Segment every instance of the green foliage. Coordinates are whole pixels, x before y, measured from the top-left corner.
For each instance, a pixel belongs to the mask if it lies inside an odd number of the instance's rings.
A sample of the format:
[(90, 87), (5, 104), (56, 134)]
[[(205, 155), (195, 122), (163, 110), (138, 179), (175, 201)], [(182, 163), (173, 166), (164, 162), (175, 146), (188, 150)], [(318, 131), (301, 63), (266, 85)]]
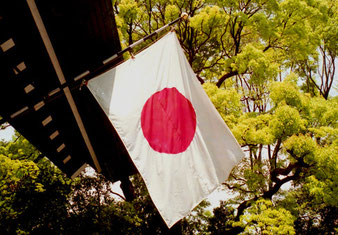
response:
[(312, 175), (306, 178), (304, 188), (317, 204), (323, 203), (334, 208), (338, 208), (338, 143), (337, 139), (331, 146), (326, 147), (322, 147), (317, 150), (316, 159), (315, 157), (317, 167)]
[(69, 227), (67, 231), (71, 234), (92, 234), (96, 233), (133, 234), (139, 233), (142, 220), (138, 215), (138, 213), (131, 203), (118, 200), (113, 198), (112, 183), (104, 178), (103, 176), (95, 173), (88, 174), (81, 174), (75, 181), (73, 185), (69, 200), (69, 214), (67, 223)]
[(39, 172), (39, 168), (32, 161), (27, 161), (13, 160), (6, 156), (0, 153), (0, 220), (3, 221), (11, 219), (16, 219), (21, 212), (16, 210), (12, 206), (16, 198), (17, 193), (21, 189), (36, 191), (40, 192), (43, 191), (43, 187), (40, 183), (36, 182)]
[(231, 232), (232, 224), (235, 218), (234, 215), (234, 208), (226, 205), (228, 204), (224, 201), (220, 201), (220, 207), (214, 208), (212, 217), (209, 217), (208, 224), (208, 230), (206, 230), (212, 234), (229, 234), (229, 230)]
[(233, 120), (234, 121), (240, 116), (242, 109), (242, 105), (240, 101), (240, 94), (233, 88), (220, 89), (215, 85), (211, 83), (205, 83), (204, 82), (203, 87), (205, 91), (216, 108), (224, 120), (230, 127), (231, 128), (233, 124)]
[(21, 136), (16, 135), (10, 143), (0, 142), (0, 186), (1, 190), (0, 197), (0, 233), (8, 234), (15, 233), (40, 232), (61, 232), (66, 228), (62, 226), (67, 216), (67, 195), (70, 191), (71, 181), (65, 177), (63, 173), (53, 165), (46, 159), (43, 159), (36, 163), (32, 161), (40, 154), (30, 143)]
[(276, 106), (280, 104), (284, 104), (300, 109), (302, 106), (302, 96), (296, 83), (298, 77), (294, 74), (290, 74), (283, 82), (274, 82), (271, 86), (270, 91), (271, 89), (270, 97), (274, 105)]
[(38, 151), (36, 151), (35, 147), (32, 145), (24, 138), (17, 133), (16, 132), (12, 139), (13, 140), (7, 143), (3, 142), (0, 142), (0, 154), (6, 155), (7, 156), (12, 159), (23, 160), (31, 160), (31, 161), (37, 158), (40, 154)]
[[(168, 228), (152, 202), (147, 191), (144, 183), (140, 176), (134, 176), (132, 180), (133, 184), (138, 186), (135, 189), (135, 199), (130, 202), (119, 200), (113, 197), (112, 184), (101, 175), (94, 173), (89, 174), (81, 174), (75, 181), (72, 188), (72, 192), (70, 195), (69, 214), (67, 220), (66, 226), (69, 226), (67, 231), (72, 234), (77, 234), (88, 233), (92, 234), (96, 233), (131, 234), (164, 234), (169, 233)], [(174, 226), (177, 231), (184, 234), (192, 234), (204, 231), (206, 226), (205, 221), (211, 216), (203, 209), (210, 204), (203, 202), (186, 218), (176, 226)]]
[(243, 50), (230, 60), (229, 60), (228, 64), (231, 60), (230, 68), (231, 67), (233, 71), (238, 71), (240, 74), (249, 73), (251, 74), (249, 82), (256, 84), (263, 84), (267, 79), (271, 79), (275, 77), (278, 73), (279, 69), (278, 64), (268, 57), (272, 56), (268, 53), (264, 53), (261, 48), (255, 46), (251, 43), (248, 43), (243, 49)]
[(292, 158), (298, 159), (301, 158), (305, 163), (310, 165), (313, 164), (317, 157), (316, 154), (318, 147), (316, 143), (312, 138), (308, 136), (298, 135), (299, 136), (294, 135), (287, 139), (284, 143), (285, 150), (290, 153)]
[(182, 220), (181, 224), (182, 230), (182, 234), (187, 234), (185, 235), (192, 234), (199, 234), (203, 233), (204, 234), (209, 234), (205, 231), (207, 231), (208, 225), (208, 221), (212, 216), (211, 212), (207, 210), (206, 211), (206, 207), (210, 206), (209, 202), (204, 200), (194, 209), (192, 213)]
[(305, 124), (300, 115), (297, 109), (291, 107), (286, 105), (285, 105), (278, 107), (275, 112), (275, 114), (270, 124), (271, 129), (276, 139), (286, 139), (287, 137), (300, 132), (301, 130), (305, 128), (304, 125)]
[(293, 225), (295, 218), (291, 213), (283, 208), (277, 208), (273, 206), (271, 201), (260, 199), (252, 206), (247, 210), (247, 213), (242, 216), (240, 222), (237, 222), (238, 225), (245, 227), (245, 232), (242, 234), (255, 234), (253, 233), (262, 234), (295, 234), (295, 229), (294, 231)]
[(233, 134), (241, 145), (250, 144), (256, 145), (257, 144), (273, 144), (274, 137), (269, 127), (269, 123), (270, 123), (273, 116), (269, 114), (257, 115), (252, 113), (248, 113), (243, 115), (238, 119), (238, 123), (232, 130)]
[(309, 194), (309, 192), (303, 188), (299, 188), (291, 190), (286, 193), (284, 198), (278, 201), (278, 206), (286, 209), (291, 212), (293, 216), (297, 218), (294, 224), (295, 229), (297, 234), (334, 234), (337, 229), (337, 207), (333, 207), (326, 204), (321, 201), (314, 200), (315, 198)]

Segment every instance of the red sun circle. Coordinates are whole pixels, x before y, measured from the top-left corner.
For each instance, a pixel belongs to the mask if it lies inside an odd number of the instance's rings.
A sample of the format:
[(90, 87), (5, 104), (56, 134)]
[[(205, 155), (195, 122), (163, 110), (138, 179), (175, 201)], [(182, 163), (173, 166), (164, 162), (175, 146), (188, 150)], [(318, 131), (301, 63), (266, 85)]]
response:
[(185, 151), (189, 146), (195, 134), (196, 128), (196, 114), (190, 101), (186, 98), (175, 88), (164, 88), (164, 89), (153, 94), (146, 102), (142, 110), (141, 117), (141, 126), (144, 135), (152, 149), (160, 153), (177, 154)]

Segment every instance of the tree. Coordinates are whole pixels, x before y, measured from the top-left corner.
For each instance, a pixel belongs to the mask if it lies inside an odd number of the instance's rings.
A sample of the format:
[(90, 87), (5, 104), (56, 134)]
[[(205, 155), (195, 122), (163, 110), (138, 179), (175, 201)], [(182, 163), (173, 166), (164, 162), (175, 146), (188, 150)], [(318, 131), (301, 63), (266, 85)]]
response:
[[(99, 174), (93, 171), (89, 173), (85, 172), (73, 180), (69, 179), (46, 158), (41, 158), (41, 154), (25, 139), (17, 133), (11, 142), (0, 142), (0, 233), (8, 234), (21, 233), (37, 233), (60, 234), (89, 233), (138, 234), (192, 234), (197, 231), (201, 231), (206, 227), (200, 221), (206, 221), (207, 216), (204, 212), (204, 208), (208, 205), (207, 201), (201, 204), (190, 216), (181, 223), (176, 224), (173, 229), (169, 230), (151, 200), (144, 184), (140, 176), (133, 176), (133, 184), (138, 186), (135, 191), (136, 197), (132, 202), (126, 201), (124, 197), (114, 192), (112, 188), (112, 183)], [(119, 196), (119, 200), (113, 196)]]
[(236, 223), (240, 226), (246, 227), (244, 234), (295, 234), (295, 230), (293, 224), (295, 219), (289, 211), (282, 208), (274, 208), (271, 201), (262, 199), (259, 199), (248, 210), (247, 213), (242, 216), (240, 222)]
[(319, 51), (318, 55), (314, 54), (314, 56), (298, 62), (297, 67), (298, 72), (306, 82), (304, 89), (308, 92), (314, 93), (317, 92), (327, 100), (330, 92), (333, 85), (335, 73), (335, 62), (337, 55), (337, 47), (336, 40), (338, 31), (337, 30), (337, 22), (338, 18), (337, 13), (337, 6), (336, 1), (327, 0), (329, 1), (324, 1), (324, 4), (326, 4), (326, 8), (322, 9), (323, 15), (323, 20), (315, 21), (314, 20), (312, 28), (318, 36), (318, 40), (320, 40), (320, 44), (316, 51)]
[[(232, 173), (228, 181), (223, 184), (229, 192), (237, 196), (221, 206), (218, 211), (230, 215), (223, 223), (211, 219), (212, 223), (219, 224), (219, 228), (230, 233), (238, 233), (246, 230), (241, 220), (246, 213), (256, 213), (260, 204), (268, 205), (276, 213), (285, 209), (274, 206), (281, 197), (290, 198), (281, 189), (287, 184), (291, 184), (290, 189), (298, 187), (307, 192), (310, 201), (319, 200), (326, 205), (322, 208), (337, 207), (329, 203), (336, 199), (334, 193), (337, 189), (335, 182), (335, 172), (330, 170), (330, 176), (324, 174), (326, 167), (336, 164), (337, 159), (335, 141), (337, 134), (337, 100), (329, 96), (334, 79), (335, 69), (337, 26), (336, 2), (332, 0), (319, 1), (315, 0), (276, 0), (184, 1), (136, 1), (129, 0), (115, 2), (115, 13), (118, 15), (120, 34), (125, 45), (146, 36), (185, 11), (191, 16), (189, 22), (182, 21), (176, 28), (177, 35), (190, 63), (213, 103), (248, 155)], [(261, 217), (268, 217), (269, 210), (263, 210)], [(324, 162), (330, 162), (324, 168)], [(296, 217), (301, 215), (292, 214)]]
[(29, 142), (20, 135), (16, 134), (11, 142), (0, 142), (0, 185), (1, 189), (0, 198), (0, 232), (5, 234), (33, 232), (48, 233), (60, 233), (66, 228), (62, 226), (67, 216), (67, 196), (70, 191), (71, 181), (58, 169), (45, 158), (39, 160), (36, 164), (34, 161), (40, 154)]
[[(112, 183), (104, 178), (103, 176), (92, 171), (91, 173), (83, 173), (75, 179), (69, 199), (69, 215), (67, 221), (68, 229), (68, 233), (72, 234), (91, 233), (133, 234), (137, 233), (140, 226), (141, 220), (133, 207), (126, 201), (122, 195), (119, 195), (112, 191)], [(112, 196), (117, 195), (122, 198), (122, 201), (118, 200)]]
[(194, 212), (181, 222), (175, 225), (169, 230), (159, 213), (152, 202), (145, 185), (143, 181), (139, 175), (133, 176), (132, 183), (137, 186), (135, 189), (135, 199), (130, 202), (124, 200), (123, 196), (119, 195), (122, 200), (118, 200), (112, 196), (117, 193), (112, 192), (112, 183), (108, 181), (100, 174), (93, 173), (91, 174), (81, 174), (74, 184), (70, 199), (70, 210), (67, 224), (71, 224), (67, 232), (74, 233), (99, 233), (128, 234), (195, 234), (195, 232), (201, 232), (205, 230), (206, 223), (204, 225), (201, 221), (205, 222), (208, 215), (204, 213), (204, 208), (209, 204), (205, 202), (194, 210)]
[[(270, 95), (273, 105), (269, 113), (259, 114), (247, 113), (242, 115), (237, 119), (232, 117), (224, 119), (230, 123), (230, 127), (242, 146), (246, 146), (249, 155), (238, 168), (233, 171), (228, 181), (223, 185), (240, 195), (230, 203), (237, 204), (237, 214), (233, 221), (239, 221), (241, 216), (256, 201), (262, 198), (271, 200), (274, 196), (278, 196), (283, 183), (291, 182), (307, 190), (309, 194), (317, 197), (327, 205), (337, 206), (336, 204), (332, 205), (332, 201), (336, 201), (335, 192), (338, 186), (334, 183), (336, 177), (335, 168), (338, 157), (336, 153), (337, 119), (338, 115), (336, 100), (326, 100), (320, 97), (314, 97), (301, 93), (293, 79), (297, 78), (293, 74), (283, 82), (272, 83)], [(212, 100), (216, 97), (222, 97), (211, 93), (206, 89)]]

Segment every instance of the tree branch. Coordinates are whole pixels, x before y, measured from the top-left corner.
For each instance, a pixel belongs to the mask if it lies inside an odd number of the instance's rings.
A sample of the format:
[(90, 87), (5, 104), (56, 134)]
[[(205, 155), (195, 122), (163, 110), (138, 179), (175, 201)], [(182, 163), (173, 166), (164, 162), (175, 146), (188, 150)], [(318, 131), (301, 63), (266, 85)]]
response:
[[(249, 193), (254, 193), (254, 191), (247, 190), (240, 187), (234, 186), (232, 186), (227, 183), (223, 183), (223, 185), (225, 185), (228, 189), (233, 190), (231, 189), (242, 191), (240, 192)], [(239, 185), (239, 186), (243, 186), (246, 184), (241, 184), (243, 185)]]
[[(260, 196), (256, 196), (253, 198), (245, 201), (240, 204), (237, 209), (237, 214), (235, 218), (236, 221), (238, 221), (240, 216), (244, 213), (244, 210), (248, 208), (252, 203), (256, 201), (260, 198), (270, 199), (271, 201), (272, 196), (276, 194), (278, 192), (282, 185), (290, 181), (298, 179), (302, 170), (304, 167), (308, 167), (309, 165), (304, 162), (302, 158), (298, 158), (296, 163), (292, 164), (291, 165), (290, 163), (288, 167), (284, 169), (277, 168), (271, 173), (277, 176), (277, 174), (282, 175), (287, 175), (294, 169), (296, 169), (294, 174), (290, 176), (288, 176), (282, 179), (281, 180), (276, 177), (275, 178), (275, 185), (267, 191), (263, 193), (264, 194)], [(294, 156), (293, 152), (291, 151), (287, 151), (290, 155)]]
[(225, 80), (236, 75), (238, 75), (238, 71), (232, 71), (230, 72), (225, 74), (220, 78), (216, 84), (217, 87), (220, 87)]
[(204, 80), (197, 74), (196, 75), (197, 78), (201, 84), (204, 84)]

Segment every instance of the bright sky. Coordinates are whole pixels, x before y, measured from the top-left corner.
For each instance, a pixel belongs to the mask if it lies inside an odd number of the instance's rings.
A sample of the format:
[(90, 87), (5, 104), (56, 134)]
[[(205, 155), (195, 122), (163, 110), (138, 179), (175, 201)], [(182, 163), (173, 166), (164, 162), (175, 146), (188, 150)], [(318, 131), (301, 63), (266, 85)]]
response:
[(14, 128), (10, 126), (5, 129), (3, 130), (0, 130), (0, 140), (10, 141), (12, 137), (14, 134)]

